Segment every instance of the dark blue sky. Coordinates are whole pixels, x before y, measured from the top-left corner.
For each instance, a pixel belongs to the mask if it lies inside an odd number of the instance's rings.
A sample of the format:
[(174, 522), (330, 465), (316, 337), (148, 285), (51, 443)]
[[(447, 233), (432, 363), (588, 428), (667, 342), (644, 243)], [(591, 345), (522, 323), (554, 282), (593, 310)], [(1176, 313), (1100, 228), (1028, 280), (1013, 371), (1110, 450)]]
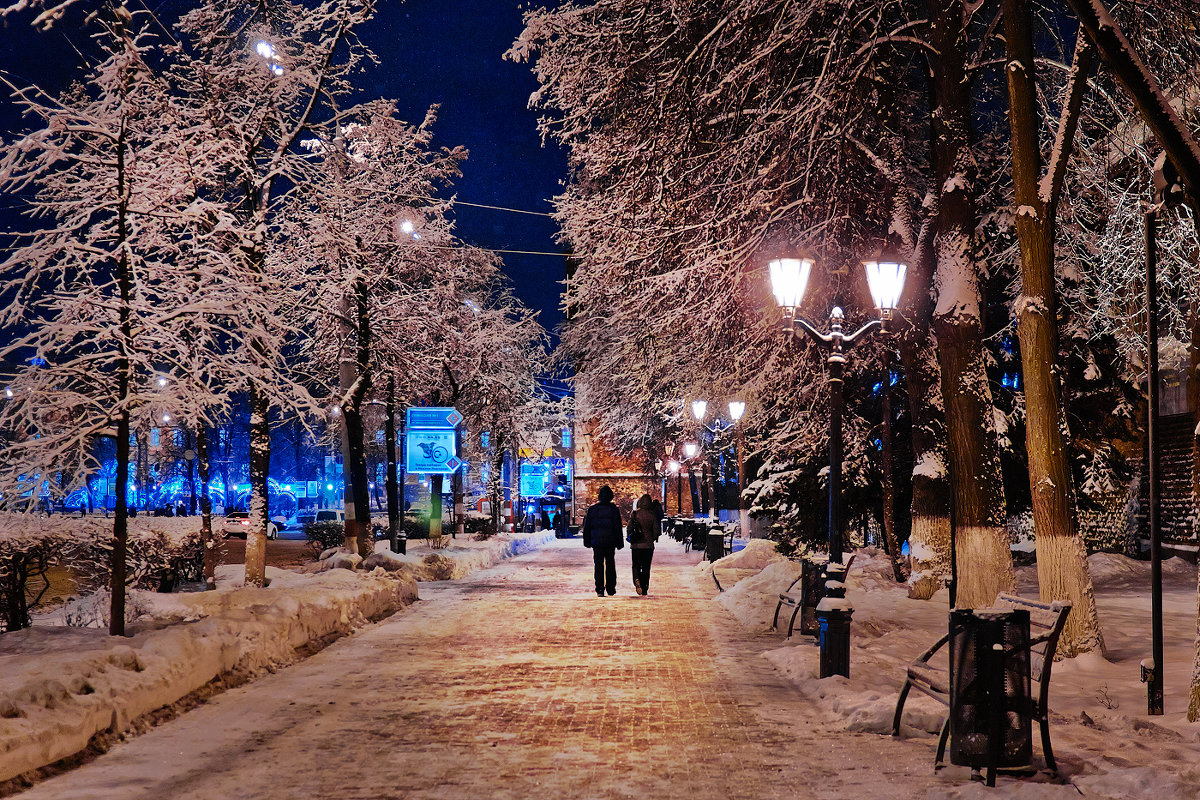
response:
[[(381, 62), (358, 80), (366, 99), (384, 97), (396, 100), (405, 119), (419, 123), (430, 104), (441, 104), (435, 132), (439, 146), (465, 145), (471, 153), (456, 189), (459, 200), (537, 211), (550, 211), (549, 198), (560, 191), (566, 172), (565, 156), (557, 147), (542, 148), (536, 129), (536, 115), (525, 107), (537, 84), (528, 65), (504, 61), (502, 55), (522, 30), (520, 3), (498, 0), (380, 0), (377, 16), (361, 33), (363, 41), (377, 53)], [(87, 46), (87, 36), (80, 28), (81, 13), (77, 11), (47, 34), (30, 28), (25, 16), (12, 19), (0, 32), (0, 70), (53, 91), (65, 86), (80, 61), (73, 48)], [(456, 211), (460, 238), (473, 244), (496, 249), (560, 251), (553, 239), (557, 226), (548, 218), (459, 206)], [(562, 320), (559, 302), (565, 266), (563, 258), (506, 254), (503, 259), (521, 300), (540, 312), (543, 325), (553, 330)], [(172, 12), (190, 4), (173, 0), (146, 0), (169, 26)], [(19, 124), (7, 99), (0, 114), (0, 128), (7, 133)], [(130, 0), (130, 9), (138, 10), (138, 0)]]

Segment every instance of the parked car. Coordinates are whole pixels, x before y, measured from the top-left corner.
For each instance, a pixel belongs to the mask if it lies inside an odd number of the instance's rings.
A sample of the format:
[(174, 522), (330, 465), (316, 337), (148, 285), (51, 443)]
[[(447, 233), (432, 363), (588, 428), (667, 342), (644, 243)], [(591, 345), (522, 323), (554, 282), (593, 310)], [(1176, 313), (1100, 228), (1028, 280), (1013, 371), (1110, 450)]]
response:
[[(250, 528), (249, 512), (245, 511), (231, 511), (226, 513), (222, 527), (222, 533), (225, 538), (235, 537), (247, 539)], [(267, 539), (274, 539), (278, 538), (278, 528), (275, 522), (268, 520), (267, 525)]]
[(305, 529), (307, 525), (315, 520), (315, 514), (311, 511), (306, 511), (301, 513), (289, 520), (280, 528), (279, 535), (281, 539), (298, 540), (302, 540), (306, 539)]
[(314, 521), (321, 522), (328, 521), (345, 522), (345, 513), (343, 509), (319, 509), (314, 512)]

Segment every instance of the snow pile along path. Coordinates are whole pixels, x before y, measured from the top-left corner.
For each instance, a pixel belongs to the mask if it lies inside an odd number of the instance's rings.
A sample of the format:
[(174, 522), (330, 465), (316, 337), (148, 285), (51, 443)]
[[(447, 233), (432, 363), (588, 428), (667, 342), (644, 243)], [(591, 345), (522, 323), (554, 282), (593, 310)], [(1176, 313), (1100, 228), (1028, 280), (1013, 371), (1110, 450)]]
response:
[(131, 638), (109, 637), (104, 630), (44, 627), (6, 633), (0, 641), (0, 782), (83, 751), (96, 733), (124, 731), (138, 717), (173, 703), (224, 675), (252, 673), (294, 661), (299, 649), (330, 636), (342, 634), (417, 600), (417, 585), (411, 578), (378, 570), (363, 574), (340, 569), (307, 577), (268, 568), (273, 584), (270, 588), (235, 588), (229, 580), (241, 567), (223, 569), (221, 591), (165, 595), (137, 592), (133, 594), (151, 614), (131, 627)]
[[(1194, 766), (1200, 746), (1200, 730), (1186, 722), (1186, 691), (1195, 626), (1195, 567), (1172, 558), (1163, 565), (1168, 698), (1165, 716), (1149, 717), (1145, 713), (1145, 687), (1139, 681), (1138, 661), (1149, 653), (1149, 565), (1115, 554), (1096, 554), (1088, 558), (1108, 654), (1087, 654), (1059, 661), (1054, 665), (1050, 690), (1051, 736), (1064, 785), (1056, 784), (1044, 770), (1031, 780), (1006, 780), (992, 790), (963, 781), (937, 798), (1050, 798), (1083, 796), (1098, 798), (1200, 797), (1200, 770)], [(804, 694), (850, 731), (889, 735), (895, 704), (908, 664), (946, 632), (948, 611), (944, 591), (927, 601), (909, 599), (904, 585), (895, 583), (887, 555), (873, 549), (860, 550), (848, 577), (848, 598), (853, 606), (850, 677), (818, 678), (819, 648), (813, 637), (797, 635), (789, 642), (774, 634), (764, 635), (765, 656)], [(781, 564), (773, 564), (753, 578), (745, 579), (718, 598), (747, 629), (765, 630), (775, 603), (764, 600), (787, 574)], [(906, 737), (930, 737), (939, 731), (947, 709), (915, 691), (906, 702), (901, 733)], [(1022, 594), (1036, 593), (1036, 574), (1023, 569)], [(1036, 723), (1033, 728), (1035, 765), (1043, 764)], [(945, 665), (945, 647), (934, 662)]]
[(388, 540), (376, 542), (375, 553), (391, 562), (388, 567), (422, 582), (460, 579), (473, 572), (491, 567), (505, 559), (532, 552), (556, 539), (553, 529), (529, 534), (500, 534), (483, 541), (457, 540), (449, 547), (433, 550), (422, 545), (420, 540), (409, 540), (407, 555), (390, 552)]

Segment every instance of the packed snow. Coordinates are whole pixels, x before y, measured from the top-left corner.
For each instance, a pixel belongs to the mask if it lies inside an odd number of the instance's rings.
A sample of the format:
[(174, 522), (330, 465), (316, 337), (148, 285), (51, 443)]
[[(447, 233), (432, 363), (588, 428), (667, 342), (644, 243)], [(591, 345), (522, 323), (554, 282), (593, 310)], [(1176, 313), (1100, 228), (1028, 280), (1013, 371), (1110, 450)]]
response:
[[(1186, 722), (1187, 689), (1191, 667), (1196, 599), (1196, 567), (1176, 558), (1163, 562), (1166, 651), (1166, 715), (1157, 718), (1146, 715), (1146, 688), (1140, 681), (1139, 662), (1149, 656), (1149, 563), (1100, 552), (1088, 558), (1108, 652), (1063, 659), (1054, 665), (1050, 688), (1051, 736), (1064, 785), (1057, 785), (1046, 769), (1031, 778), (1003, 778), (994, 790), (967, 782), (965, 771), (962, 787), (951, 790), (950, 797), (1058, 797), (1131, 798), (1200, 796), (1200, 770), (1194, 765), (1200, 749), (1200, 728)], [(845, 730), (890, 735), (894, 708), (907, 665), (946, 632), (947, 609), (944, 590), (928, 601), (908, 599), (906, 587), (893, 581), (890, 562), (884, 553), (869, 548), (859, 551), (849, 576), (847, 599), (854, 609), (850, 677), (817, 678), (819, 649), (814, 638), (797, 634), (788, 642), (781, 633), (762, 637), (765, 656), (802, 692), (825, 710), (843, 719)], [(766, 559), (764, 568), (715, 597), (746, 629), (766, 632), (778, 597), (798, 575), (798, 564)], [(914, 691), (905, 705), (902, 736), (935, 738), (945, 717), (945, 707)], [(1035, 566), (1017, 569), (1019, 594), (1030, 597), (1038, 595)], [(1035, 745), (1035, 765), (1042, 766), (1040, 749)]]

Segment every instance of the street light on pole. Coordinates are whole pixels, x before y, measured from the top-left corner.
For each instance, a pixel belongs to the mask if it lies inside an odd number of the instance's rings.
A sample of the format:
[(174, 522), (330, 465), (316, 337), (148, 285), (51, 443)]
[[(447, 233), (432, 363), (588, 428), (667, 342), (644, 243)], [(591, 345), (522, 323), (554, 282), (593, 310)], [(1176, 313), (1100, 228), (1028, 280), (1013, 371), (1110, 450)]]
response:
[(886, 330), (898, 303), (906, 272), (906, 264), (899, 259), (882, 255), (863, 261), (870, 290), (882, 318), (870, 321), (851, 334), (846, 334), (842, 328), (844, 316), (841, 308), (836, 306), (830, 311), (829, 333), (822, 333), (811, 323), (796, 312), (804, 296), (810, 274), (815, 262), (810, 256), (798, 255), (773, 259), (768, 264), (773, 293), (783, 313), (785, 332), (794, 337), (798, 328), (827, 351), (828, 380), (830, 393), (830, 417), (829, 536), (829, 558), (831, 563), (843, 563), (843, 544), (840, 515), (840, 484), (842, 460), (843, 373), (847, 352), (867, 335), (878, 329)]
[(731, 399), (728, 403), (729, 414), (734, 426), (735, 436), (735, 455), (736, 459), (738, 503), (740, 531), (741, 537), (749, 537), (749, 515), (742, 492), (746, 489), (744, 474), (744, 447), (742, 435), (742, 427), (739, 423), (746, 410), (746, 402)]

